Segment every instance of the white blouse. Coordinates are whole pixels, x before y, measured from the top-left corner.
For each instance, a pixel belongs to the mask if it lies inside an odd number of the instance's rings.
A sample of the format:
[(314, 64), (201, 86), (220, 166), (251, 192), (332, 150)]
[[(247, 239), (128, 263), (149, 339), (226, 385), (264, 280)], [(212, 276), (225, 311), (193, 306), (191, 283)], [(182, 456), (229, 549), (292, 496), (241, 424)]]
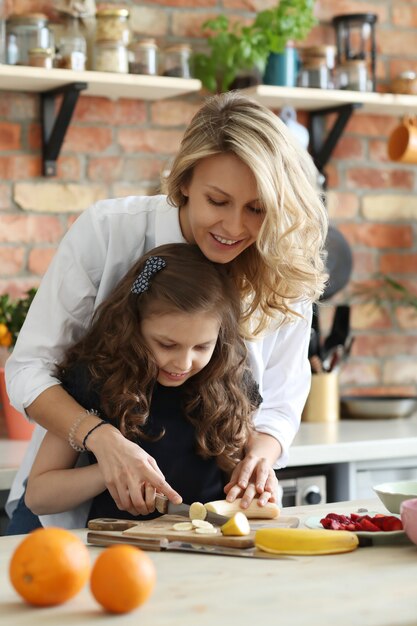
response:
[[(12, 404), (21, 412), (48, 388), (60, 382), (52, 374), (53, 366), (60, 361), (67, 347), (77, 341), (89, 326), (93, 312), (110, 293), (120, 279), (142, 254), (159, 245), (185, 241), (180, 228), (178, 209), (168, 204), (164, 195), (145, 197), (131, 197), (99, 201), (80, 216), (64, 237), (41, 283), (12, 354), (6, 363), (6, 383)], [(288, 451), (299, 426), (301, 413), (309, 390), (311, 374), (308, 359), (312, 303), (304, 301), (297, 304), (297, 309), (303, 317), (285, 325), (256, 341), (247, 342), (251, 365), (263, 402), (253, 418), (257, 430), (274, 436), (281, 444), (283, 452), (277, 463), (276, 468), (285, 466), (288, 460)], [(26, 456), (12, 486), (6, 510), (10, 514), (24, 490), (24, 481), (27, 477), (44, 433), (43, 429), (37, 426)], [(43, 516), (42, 521), (51, 518), (65, 526), (61, 513), (59, 516)]]

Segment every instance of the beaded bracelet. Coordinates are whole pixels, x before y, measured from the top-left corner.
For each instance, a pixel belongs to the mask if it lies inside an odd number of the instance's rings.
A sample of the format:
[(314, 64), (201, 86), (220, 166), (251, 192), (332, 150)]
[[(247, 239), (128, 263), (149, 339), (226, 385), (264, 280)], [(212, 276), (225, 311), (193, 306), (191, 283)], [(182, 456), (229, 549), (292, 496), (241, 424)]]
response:
[(80, 425), (88, 415), (93, 415), (98, 416), (97, 411), (93, 410), (87, 410), (83, 413), (76, 419), (72, 425), (68, 434), (68, 441), (70, 445), (75, 451), (80, 452), (85, 451), (85, 447), (80, 446), (76, 443), (75, 438), (76, 433)]
[(82, 444), (85, 450), (89, 451), (86, 444), (88, 438), (92, 432), (101, 426), (109, 423), (104, 420), (101, 420), (101, 421), (89, 430), (85, 436), (83, 440)]

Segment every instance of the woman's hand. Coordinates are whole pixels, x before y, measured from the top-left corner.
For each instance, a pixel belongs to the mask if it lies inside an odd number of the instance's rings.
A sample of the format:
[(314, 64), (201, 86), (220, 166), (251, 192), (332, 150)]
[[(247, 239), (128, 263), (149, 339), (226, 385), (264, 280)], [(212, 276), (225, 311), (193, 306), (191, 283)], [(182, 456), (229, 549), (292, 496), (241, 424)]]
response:
[(246, 456), (235, 466), (229, 481), (225, 486), (226, 500), (232, 502), (238, 497), (242, 497), (241, 508), (247, 508), (255, 497), (258, 497), (259, 505), (263, 506), (268, 502), (279, 502), (279, 493), (278, 480), (272, 466), (281, 453), (281, 447), (278, 441), (269, 435), (255, 432), (248, 443)]
[(88, 446), (95, 456), (103, 476), (106, 486), (119, 509), (127, 511), (133, 515), (145, 515), (154, 511), (155, 505), (155, 492), (157, 491), (167, 496), (169, 500), (177, 504), (182, 502), (182, 498), (166, 481), (154, 458), (148, 454), (136, 444), (125, 438), (118, 429), (110, 425), (96, 430), (89, 437)]

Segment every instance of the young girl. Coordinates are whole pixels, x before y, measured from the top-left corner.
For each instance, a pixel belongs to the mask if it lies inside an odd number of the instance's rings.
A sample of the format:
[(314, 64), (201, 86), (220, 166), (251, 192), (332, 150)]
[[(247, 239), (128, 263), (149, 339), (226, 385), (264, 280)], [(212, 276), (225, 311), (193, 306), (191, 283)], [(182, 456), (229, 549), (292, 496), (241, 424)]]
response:
[[(84, 212), (67, 233), (43, 279), (6, 369), (8, 392), (13, 404), (36, 422), (66, 441), (83, 407), (67, 394), (54, 373), (54, 364), (62, 360), (64, 351), (83, 336), (94, 312), (137, 258), (155, 246), (171, 242), (196, 243), (208, 259), (228, 266), (241, 297), (243, 312), (241, 327), (246, 338), (251, 368), (264, 400), (255, 417), (255, 429), (242, 460), (237, 465), (226, 488), (228, 501), (242, 495), (242, 507), (248, 506), (256, 493), (273, 492), (275, 475), (271, 467), (285, 467), (291, 443), (297, 431), (310, 384), (310, 370), (307, 351), (310, 336), (311, 304), (321, 294), (326, 278), (322, 253), (328, 222), (316, 184), (317, 173), (308, 154), (300, 148), (280, 119), (265, 107), (234, 92), (211, 97), (190, 122), (167, 180), (167, 195), (114, 199), (100, 202)], [(109, 491), (120, 509), (140, 513), (141, 501), (136, 485), (146, 481), (173, 500), (177, 497), (156, 471), (144, 462), (141, 448), (109, 428), (97, 428), (89, 438), (89, 446), (96, 458)], [(11, 490), (8, 507), (9, 514), (21, 498), (26, 478), (44, 431), (36, 428), (32, 443)], [(92, 414), (77, 428), (75, 443), (80, 446), (86, 434), (99, 420)], [(45, 521), (70, 527), (84, 524), (83, 514)]]
[[(91, 328), (83, 338), (68, 350), (63, 361), (58, 367), (58, 374), (67, 392), (101, 419), (84, 437), (83, 447), (89, 449), (89, 438), (95, 430), (117, 427), (128, 439), (138, 444), (148, 456), (148, 461), (187, 503), (224, 498), (225, 477), (242, 457), (251, 431), (251, 419), (257, 397), (254, 380), (250, 391), (244, 341), (239, 337), (240, 296), (225, 268), (208, 261), (197, 247), (185, 244), (172, 244), (158, 247), (140, 259), (121, 281), (115, 290), (97, 310)], [(94, 498), (88, 517), (130, 517), (128, 513), (121, 513), (107, 490), (100, 468), (94, 460), (88, 467), (74, 467), (78, 453), (65, 440), (47, 432), (34, 463), (27, 484), (26, 503), (35, 514), (59, 513)], [(154, 512), (155, 488), (144, 481), (137, 485), (143, 514)], [(83, 412), (72, 433), (73, 437), (88, 414)]]

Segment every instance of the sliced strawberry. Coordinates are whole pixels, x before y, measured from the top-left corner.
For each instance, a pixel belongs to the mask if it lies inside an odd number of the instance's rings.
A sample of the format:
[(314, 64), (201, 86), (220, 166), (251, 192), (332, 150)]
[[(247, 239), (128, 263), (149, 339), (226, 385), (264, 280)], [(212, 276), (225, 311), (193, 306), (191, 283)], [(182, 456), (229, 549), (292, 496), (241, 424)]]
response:
[(373, 523), (373, 522), (368, 519), (363, 519), (360, 523), (360, 528), (362, 531), (371, 532), (379, 532), (380, 528)]

